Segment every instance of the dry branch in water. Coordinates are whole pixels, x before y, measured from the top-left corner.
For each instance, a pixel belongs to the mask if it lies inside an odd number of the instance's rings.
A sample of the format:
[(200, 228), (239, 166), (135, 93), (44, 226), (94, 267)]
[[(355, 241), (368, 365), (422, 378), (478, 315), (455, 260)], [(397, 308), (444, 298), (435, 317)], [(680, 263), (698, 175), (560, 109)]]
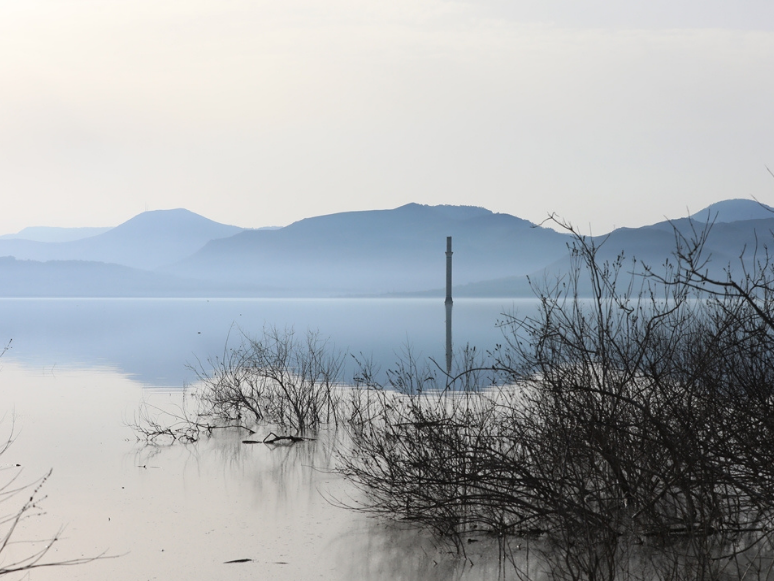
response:
[(290, 435), (279, 436), (272, 432), (271, 432), (262, 440), (243, 440), (242, 444), (265, 444), (269, 445), (279, 443), (288, 443), (292, 444), (307, 441), (315, 441), (315, 438), (302, 437)]
[(171, 413), (145, 404), (132, 425), (138, 437), (150, 442), (165, 439), (193, 442), (218, 430), (237, 428), (252, 434), (256, 425), (262, 422), (270, 423), (292, 430), (299, 437), (324, 425), (336, 425), (340, 422), (341, 372), (345, 355), (329, 348), (328, 342), (320, 337), (319, 333), (310, 331), (301, 339), (297, 338), (293, 330), (272, 328), (264, 329), (263, 335), (255, 339), (243, 334), (241, 344), (235, 348), (226, 347), (223, 356), (209, 361), (210, 371), (201, 366), (195, 370), (199, 378), (198, 385), (187, 394), (182, 407)]
[[(58, 560), (47, 560), (50, 551), (55, 543), (59, 541), (62, 533), (61, 529), (49, 538), (39, 542), (44, 545), (39, 549), (33, 548), (25, 552), (19, 548), (24, 542), (19, 540), (19, 534), (26, 522), (35, 517), (43, 514), (41, 503), (45, 498), (41, 491), (51, 475), (51, 470), (37, 481), (29, 484), (20, 483), (21, 473), (21, 466), (17, 465), (0, 468), (0, 473), (5, 479), (0, 485), (0, 506), (6, 511), (0, 515), (0, 576), (29, 571), (33, 569), (84, 564), (100, 559), (107, 558), (104, 553), (93, 557)], [(7, 451), (14, 439), (11, 434), (0, 447), (0, 456)]]

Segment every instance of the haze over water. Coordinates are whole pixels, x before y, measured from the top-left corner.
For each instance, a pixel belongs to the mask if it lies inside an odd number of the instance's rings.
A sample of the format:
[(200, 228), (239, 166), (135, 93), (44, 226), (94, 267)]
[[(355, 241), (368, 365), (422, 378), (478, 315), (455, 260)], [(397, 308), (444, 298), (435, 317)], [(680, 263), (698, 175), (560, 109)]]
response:
[[(242, 331), (248, 335), (258, 336), (266, 325), (293, 329), (302, 336), (308, 330), (317, 330), (337, 350), (370, 357), (384, 370), (392, 366), (408, 344), (416, 354), (443, 361), (445, 342), (445, 309), (441, 299), (63, 299), (0, 299), (1, 340), (13, 340), (12, 348), (5, 356), (33, 367), (108, 367), (125, 374), (146, 386), (180, 386), (197, 378), (187, 366), (222, 354), (228, 339), (233, 345), (239, 342)], [(455, 349), (468, 343), (480, 349), (491, 349), (503, 336), (496, 323), (503, 313), (530, 304), (530, 300), (483, 299), (458, 299), (454, 306), (454, 331)]]

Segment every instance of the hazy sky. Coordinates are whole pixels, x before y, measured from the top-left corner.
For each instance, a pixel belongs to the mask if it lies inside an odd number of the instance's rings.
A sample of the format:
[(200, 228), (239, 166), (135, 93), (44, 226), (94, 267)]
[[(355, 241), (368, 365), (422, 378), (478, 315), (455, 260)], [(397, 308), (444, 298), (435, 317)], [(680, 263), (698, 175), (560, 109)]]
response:
[(283, 225), (307, 216), (350, 210), (389, 208), (411, 202), (479, 205), (539, 222), (552, 211), (595, 233), (677, 217), (723, 199), (743, 196), (774, 204), (774, 179), (765, 169), (774, 166), (774, 3), (769, 0), (387, 0), (6, 0), (0, 3), (0, 183), (4, 205), (0, 217), (0, 234), (32, 225), (113, 226), (146, 209), (184, 207), (219, 221), (248, 227)]

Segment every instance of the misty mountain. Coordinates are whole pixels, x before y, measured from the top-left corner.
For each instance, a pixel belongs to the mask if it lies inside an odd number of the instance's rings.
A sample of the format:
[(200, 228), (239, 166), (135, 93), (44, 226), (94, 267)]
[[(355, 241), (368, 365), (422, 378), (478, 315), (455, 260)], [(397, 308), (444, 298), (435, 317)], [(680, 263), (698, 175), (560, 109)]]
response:
[[(675, 263), (676, 236), (682, 236), (687, 243), (706, 228), (711, 227), (704, 247), (703, 257), (707, 259), (706, 268), (711, 275), (722, 278), (727, 270), (740, 276), (743, 266), (749, 269), (754, 261), (762, 259), (768, 249), (774, 250), (774, 210), (749, 200), (727, 200), (713, 205), (688, 217), (637, 228), (619, 228), (608, 234), (590, 239), (598, 248), (597, 255), (598, 262), (613, 261), (621, 255), (625, 260), (625, 272), (643, 273), (645, 265), (662, 274), (666, 262)], [(523, 297), (534, 296), (530, 285), (550, 285), (568, 274), (574, 266), (567, 252), (562, 258), (525, 276), (510, 276), (455, 285), (454, 295), (460, 297)], [(439, 285), (434, 290), (413, 294), (417, 296), (443, 296), (444, 290)], [(587, 284), (580, 289), (587, 294), (591, 291)]]
[(221, 224), (184, 209), (144, 212), (116, 227), (95, 236), (59, 243), (17, 239), (0, 239), (0, 256), (12, 256), (20, 260), (51, 261), (93, 261), (111, 263), (148, 270), (179, 261), (197, 251), (211, 240), (234, 235), (244, 230), (238, 227)]
[(17, 260), (12, 257), (2, 257), (0, 261), (0, 296), (80, 297), (87, 296), (165, 296), (171, 291), (183, 290), (184, 285), (181, 281), (170, 276), (161, 276), (155, 273), (130, 268), (121, 265), (82, 261), (56, 261), (42, 262), (27, 260)]
[(715, 203), (700, 211), (690, 216), (691, 220), (704, 224), (709, 222), (720, 223), (725, 223), (748, 220), (764, 220), (774, 217), (774, 208), (753, 200), (739, 199), (733, 199)]
[(17, 260), (12, 257), (0, 257), (0, 297), (219, 297), (250, 297), (258, 295), (277, 295), (276, 289), (239, 284), (225, 285), (185, 279), (171, 275), (137, 269), (115, 264), (85, 261), (54, 261), (42, 262), (27, 260)]
[(687, 217), (670, 220), (638, 228), (619, 228), (605, 236), (595, 238), (595, 242), (600, 248), (599, 256), (609, 261), (622, 252), (629, 258), (636, 257), (638, 261), (655, 268), (661, 265), (668, 259), (672, 261), (676, 245), (676, 234), (689, 241), (706, 228), (710, 228), (704, 250), (704, 257), (710, 259), (707, 266), (712, 272), (719, 273), (725, 268), (739, 268), (742, 255), (747, 264), (753, 259), (756, 249), (763, 251), (766, 244), (774, 249), (774, 209), (751, 200), (734, 199), (717, 203)]
[(78, 227), (74, 228), (58, 227), (27, 227), (17, 233), (4, 235), (0, 236), (0, 240), (16, 239), (33, 241), (38, 242), (51, 242), (55, 243), (72, 241), (90, 237), (106, 232), (112, 228), (108, 227)]
[[(149, 211), (109, 230), (89, 237), (59, 243), (20, 239), (0, 239), (0, 254), (17, 257), (0, 259), (0, 296), (322, 296), (359, 295), (444, 296), (446, 236), (453, 236), (455, 297), (531, 297), (530, 282), (551, 284), (573, 269), (567, 246), (573, 237), (509, 215), (470, 206), (429, 206), (410, 204), (391, 210), (340, 213), (301, 220), (283, 228), (248, 230), (220, 224), (186, 210)], [(623, 254), (627, 271), (641, 270), (644, 263), (658, 271), (674, 252), (676, 234), (689, 237), (714, 222), (705, 249), (711, 271), (717, 274), (727, 267), (740, 268), (740, 254), (748, 267), (757, 250), (761, 257), (766, 243), (774, 241), (774, 215), (769, 208), (747, 200), (728, 200), (711, 206), (690, 216), (638, 228), (620, 228), (594, 239), (600, 260), (612, 260)]]
[(483, 208), (464, 206), (429, 206), (410, 204), (391, 210), (348, 212), (305, 219), (278, 230), (266, 231), (245, 231), (231, 237), (212, 241), (190, 257), (164, 271), (191, 278), (259, 284), (282, 288), (289, 294), (314, 292), (324, 295), (340, 294), (377, 293), (433, 288), (444, 281), (446, 237), (453, 236), (455, 280), (464, 283), (510, 274), (525, 274), (556, 260), (566, 253), (567, 236), (507, 214), (497, 214)]

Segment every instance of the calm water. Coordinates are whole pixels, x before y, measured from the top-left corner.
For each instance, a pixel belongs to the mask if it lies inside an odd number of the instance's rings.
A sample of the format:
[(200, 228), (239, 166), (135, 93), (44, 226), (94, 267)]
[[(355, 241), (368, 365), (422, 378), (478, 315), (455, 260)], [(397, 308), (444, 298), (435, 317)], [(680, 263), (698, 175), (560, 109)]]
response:
[[(411, 345), (416, 352), (442, 361), (445, 345), (445, 310), (441, 299), (234, 299), (0, 299), (0, 341), (13, 340), (13, 348), (6, 356), (31, 367), (52, 368), (67, 366), (111, 368), (149, 386), (179, 386), (196, 378), (186, 365), (222, 353), (228, 337), (237, 340), (241, 330), (256, 336), (264, 326), (291, 327), (302, 334), (308, 329), (317, 330), (341, 350), (373, 357), (384, 368), (389, 368), (406, 345)], [(454, 302), (454, 348), (470, 344), (484, 350), (491, 348), (503, 337), (496, 324), (504, 312), (528, 308), (532, 301), (506, 301), (499, 299), (461, 299)]]
[[(318, 329), (340, 348), (369, 354), (388, 367), (406, 342), (424, 354), (442, 357), (444, 341), (444, 308), (440, 301), (420, 300), (217, 300), (0, 300), (0, 335), (13, 339), (13, 349), (0, 360), (0, 408), (7, 413), (0, 426), (7, 433), (15, 424), (16, 442), (0, 459), (0, 465), (22, 464), (20, 482), (30, 482), (54, 469), (45, 487), (44, 516), (26, 521), (17, 538), (27, 540), (52, 538), (62, 526), (65, 530), (49, 555), (56, 560), (107, 553), (118, 557), (75, 567), (36, 570), (22, 578), (35, 580), (100, 579), (122, 580), (297, 579), (366, 580), (452, 579), (469, 580), (497, 578), (497, 563), (485, 546), (473, 545), (473, 567), (450, 558), (428, 535), (376, 521), (337, 505), (358, 499), (358, 492), (331, 472), (330, 450), (323, 441), (286, 448), (241, 445), (238, 435), (222, 435), (197, 445), (150, 448), (139, 445), (128, 425), (142, 401), (166, 408), (180, 403), (180, 385), (194, 378), (184, 364), (220, 352), (234, 323), (251, 333), (266, 324)], [(502, 336), (494, 325), (500, 314), (515, 307), (498, 301), (460, 301), (455, 304), (455, 340), (489, 348)], [(13, 548), (21, 554), (36, 545), (20, 544)], [(224, 564), (231, 559), (253, 559), (247, 564)], [(1, 486), (14, 471), (0, 471)]]

